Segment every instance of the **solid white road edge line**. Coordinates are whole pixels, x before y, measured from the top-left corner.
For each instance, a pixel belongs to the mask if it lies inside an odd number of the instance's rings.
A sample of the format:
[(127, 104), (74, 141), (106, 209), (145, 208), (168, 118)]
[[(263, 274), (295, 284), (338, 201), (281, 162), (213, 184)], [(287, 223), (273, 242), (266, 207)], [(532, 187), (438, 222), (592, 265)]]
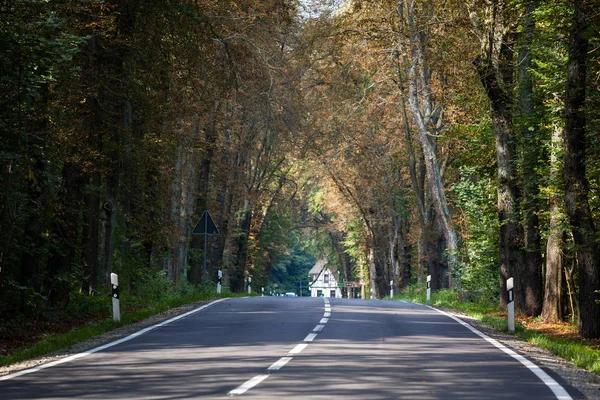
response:
[(559, 400), (572, 400), (572, 398), (564, 388), (544, 371), (539, 367), (529, 360), (492, 338), (479, 331), (470, 325), (456, 317), (448, 313), (430, 306), (424, 306), (451, 318), (488, 342), (512, 357), (521, 363), (536, 375), (542, 382), (548, 386)]
[(317, 334), (315, 333), (312, 333), (308, 334), (304, 340), (304, 342), (311, 342), (316, 338)]
[(294, 358), (291, 357), (282, 357), (276, 362), (271, 365), (267, 370), (268, 371), (276, 371), (283, 367), (284, 366), (290, 361)]
[(298, 354), (304, 350), (307, 346), (307, 344), (305, 343), (301, 343), (297, 345), (287, 354)]
[(41, 370), (65, 363), (72, 361), (103, 350), (128, 341), (131, 340), (148, 332), (166, 325), (186, 317), (203, 310), (226, 299), (225, 298), (219, 299), (198, 308), (159, 323), (151, 326), (120, 339), (92, 349), (45, 364), (0, 377), (0, 381), (3, 381), (27, 374), (37, 372)]
[(230, 396), (235, 395), (240, 395), (244, 393), (259, 384), (263, 381), (269, 377), (269, 375), (257, 375), (243, 384), (228, 393)]

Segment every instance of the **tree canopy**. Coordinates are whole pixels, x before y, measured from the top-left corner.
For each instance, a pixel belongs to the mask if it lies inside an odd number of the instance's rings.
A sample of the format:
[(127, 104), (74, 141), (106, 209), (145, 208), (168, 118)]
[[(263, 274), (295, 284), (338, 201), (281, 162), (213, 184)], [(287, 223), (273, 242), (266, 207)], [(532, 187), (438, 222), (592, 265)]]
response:
[[(250, 276), (255, 289), (297, 291), (316, 259), (327, 258), (344, 282), (363, 279), (374, 296), (383, 298), (390, 288), (422, 283), (431, 274), (433, 290), (449, 288), (506, 306), (506, 279), (514, 277), (517, 312), (550, 320), (578, 319), (583, 336), (600, 338), (600, 250), (596, 228), (600, 220), (598, 119), (600, 115), (600, 18), (589, 1), (524, 1), (286, 0), (13, 0), (0, 4), (0, 317), (38, 317), (52, 310), (65, 310), (77, 297), (105, 295), (111, 271), (119, 274), (126, 290), (134, 291), (159, 272), (173, 285), (212, 285), (221, 269), (227, 288), (242, 293)], [(205, 255), (203, 238), (190, 233), (204, 211), (209, 209), (221, 233), (209, 238)], [(203, 257), (208, 259), (208, 270), (203, 275)]]

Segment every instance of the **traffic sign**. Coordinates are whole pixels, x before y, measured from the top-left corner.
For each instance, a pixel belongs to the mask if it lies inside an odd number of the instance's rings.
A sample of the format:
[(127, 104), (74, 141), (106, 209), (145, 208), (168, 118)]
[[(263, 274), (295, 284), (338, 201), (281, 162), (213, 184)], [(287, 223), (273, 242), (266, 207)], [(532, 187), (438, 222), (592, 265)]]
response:
[(363, 278), (362, 279), (361, 277), (359, 282), (361, 286), (364, 286), (365, 284), (365, 282)]
[(195, 234), (218, 235), (219, 231), (209, 213), (206, 210), (201, 217), (200, 221), (196, 225), (192, 233)]

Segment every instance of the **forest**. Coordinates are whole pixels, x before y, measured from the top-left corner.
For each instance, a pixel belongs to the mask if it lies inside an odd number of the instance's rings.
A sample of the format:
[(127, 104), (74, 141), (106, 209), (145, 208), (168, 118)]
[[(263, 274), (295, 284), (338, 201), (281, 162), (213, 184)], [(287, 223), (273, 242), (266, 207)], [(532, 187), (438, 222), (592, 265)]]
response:
[[(0, 8), (0, 321), (49, 318), (110, 295), (110, 273), (118, 273), (122, 291), (130, 293), (213, 286), (221, 269), (225, 288), (232, 293), (244, 292), (251, 276), (253, 291), (294, 291), (317, 259), (327, 258), (343, 282), (366, 280), (367, 292), (380, 299), (389, 293), (391, 280), (396, 290), (424, 283), (431, 274), (433, 290), (450, 289), (470, 299), (507, 306), (506, 279), (513, 277), (516, 313), (549, 321), (574, 321), (583, 337), (600, 339), (600, 9), (590, 0), (54, 0), (2, 0)], [(206, 237), (191, 233), (204, 211), (209, 211), (220, 233)], [(10, 327), (0, 322), (0, 338), (11, 334)]]

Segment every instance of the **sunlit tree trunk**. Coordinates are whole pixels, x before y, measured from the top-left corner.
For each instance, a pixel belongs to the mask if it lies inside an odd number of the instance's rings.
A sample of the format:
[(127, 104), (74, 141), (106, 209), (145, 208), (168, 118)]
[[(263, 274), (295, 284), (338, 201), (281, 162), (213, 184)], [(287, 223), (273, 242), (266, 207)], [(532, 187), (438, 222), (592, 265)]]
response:
[(541, 316), (542, 320), (555, 322), (563, 320), (563, 294), (564, 256), (564, 247), (566, 235), (562, 226), (563, 219), (560, 205), (564, 202), (558, 193), (554, 193), (557, 189), (556, 181), (558, 180), (562, 164), (559, 159), (558, 151), (561, 146), (562, 138), (561, 131), (556, 125), (552, 133), (551, 164), (551, 186), (554, 190), (549, 199), (550, 207), (550, 217), (549, 232), (546, 245), (546, 270), (543, 306)]
[(442, 105), (438, 105), (434, 110), (433, 100), (429, 80), (431, 71), (428, 63), (425, 45), (426, 31), (423, 26), (416, 26), (415, 3), (399, 1), (399, 16), (406, 21), (410, 37), (409, 41), (411, 58), (408, 64), (408, 97), (411, 113), (417, 129), (418, 138), (422, 149), (427, 177), (427, 183), (433, 202), (432, 202), (444, 236), (447, 248), (448, 266), (448, 277), (443, 280), (448, 280), (451, 286), (455, 286), (452, 277), (452, 271), (458, 264), (458, 237), (452, 224), (452, 220), (445, 194), (440, 167), (437, 158), (435, 146), (431, 139), (438, 133), (436, 127), (441, 124)]

